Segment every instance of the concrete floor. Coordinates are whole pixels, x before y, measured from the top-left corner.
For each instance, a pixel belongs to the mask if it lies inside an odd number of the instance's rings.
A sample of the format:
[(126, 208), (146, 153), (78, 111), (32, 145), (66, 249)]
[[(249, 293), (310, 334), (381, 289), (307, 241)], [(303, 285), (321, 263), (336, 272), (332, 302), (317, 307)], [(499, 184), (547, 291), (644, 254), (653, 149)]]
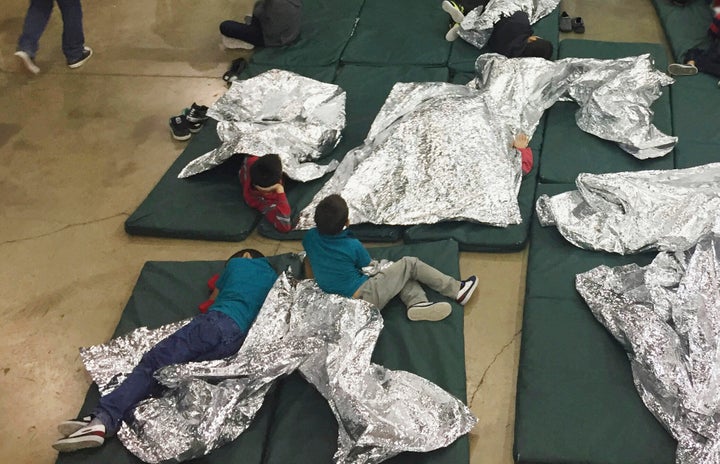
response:
[[(185, 146), (171, 140), (166, 120), (194, 101), (209, 105), (227, 89), (219, 78), (238, 53), (221, 50), (216, 27), (222, 19), (244, 16), (252, 2), (241, 0), (233, 8), (224, 0), (176, 0), (85, 2), (86, 41), (97, 53), (82, 69), (68, 70), (60, 50), (61, 21), (56, 10), (43, 38), (37, 61), (43, 72), (35, 78), (22, 70), (12, 55), (28, 1), (24, 0), (6, 0), (0, 19), (0, 105), (6, 108), (0, 115), (0, 418), (0, 462), (46, 464), (54, 462), (56, 454), (50, 445), (57, 437), (56, 422), (75, 416), (90, 382), (78, 357), (78, 347), (105, 342), (112, 333), (143, 263), (149, 260), (222, 260), (238, 248), (237, 244), (130, 237), (124, 233), (123, 223)], [(526, 256), (525, 252), (501, 254), (462, 253), (461, 273), (481, 276), (480, 292), (466, 310), (466, 342), (468, 402), (480, 420), (471, 435), (471, 463), (512, 463), (515, 382), (520, 343)], [(561, 8), (584, 19), (588, 31), (583, 35), (568, 33), (562, 37), (615, 41), (664, 42), (663, 34), (649, 0), (564, 0)], [(268, 254), (300, 250), (300, 242), (275, 242), (254, 234), (242, 245), (253, 246)]]

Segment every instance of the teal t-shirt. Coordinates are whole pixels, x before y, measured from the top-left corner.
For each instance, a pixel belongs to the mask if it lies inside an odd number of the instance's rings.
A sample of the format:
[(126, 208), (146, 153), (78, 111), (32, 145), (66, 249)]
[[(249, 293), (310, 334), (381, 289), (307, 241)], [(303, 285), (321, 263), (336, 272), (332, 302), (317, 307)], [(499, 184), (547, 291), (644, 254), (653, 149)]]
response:
[(219, 293), (209, 310), (219, 311), (231, 317), (246, 335), (277, 278), (277, 274), (265, 258), (250, 259), (246, 258), (233, 258), (227, 264), (222, 274), (216, 283)]
[(316, 282), (323, 291), (351, 297), (360, 286), (368, 280), (367, 276), (362, 273), (361, 268), (368, 265), (372, 259), (360, 241), (353, 237), (351, 231), (345, 230), (336, 235), (326, 235), (320, 234), (316, 227), (306, 233), (303, 240), (303, 246), (309, 259)]

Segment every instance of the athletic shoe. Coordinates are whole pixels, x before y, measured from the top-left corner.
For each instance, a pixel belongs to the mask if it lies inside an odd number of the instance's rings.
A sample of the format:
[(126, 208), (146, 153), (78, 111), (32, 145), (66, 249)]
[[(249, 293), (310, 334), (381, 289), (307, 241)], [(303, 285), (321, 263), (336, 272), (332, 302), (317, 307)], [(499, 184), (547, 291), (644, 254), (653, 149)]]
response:
[(86, 416), (81, 418), (70, 420), (65, 421), (58, 424), (58, 430), (63, 437), (67, 437), (80, 429), (89, 425), (92, 418), (91, 416)]
[(458, 31), (460, 27), (460, 25), (456, 23), (451, 27), (447, 33), (446, 32), (445, 38), (447, 41), (452, 42), (456, 40), (459, 36)]
[(250, 50), (254, 49), (254, 45), (245, 41), (238, 39), (232, 38), (221, 34), (222, 43), (225, 48), (232, 49), (241, 49)]
[(197, 122), (204, 122), (209, 118), (206, 114), (208, 107), (204, 105), (198, 105), (194, 102), (191, 107), (184, 112), (185, 115), (188, 122), (194, 123)]
[(464, 18), (464, 12), (462, 7), (456, 3), (448, 0), (444, 0), (441, 6), (444, 11), (449, 14), (452, 19), (455, 23), (461, 23)]
[(105, 437), (105, 426), (101, 424), (96, 425), (89, 425), (81, 428), (72, 434), (55, 442), (52, 446), (55, 449), (60, 452), (70, 452), (87, 448), (99, 447), (104, 443)]
[(171, 130), (172, 137), (176, 140), (183, 141), (187, 140), (191, 137), (191, 133), (186, 117), (182, 115), (172, 117), (169, 121), (169, 125)]
[(668, 73), (673, 76), (683, 76), (694, 75), (698, 73), (697, 67), (691, 64), (672, 63), (668, 67)]
[(450, 304), (446, 302), (439, 302), (435, 303), (431, 302), (423, 302), (410, 306), (407, 311), (407, 317), (413, 321), (439, 321), (449, 316), (452, 310)]
[(40, 72), (40, 68), (36, 65), (33, 59), (27, 52), (23, 51), (16, 51), (14, 54), (21, 62), (26, 69), (30, 72), (34, 74), (38, 74)]
[(456, 300), (459, 304), (464, 305), (467, 303), (478, 285), (478, 281), (477, 277), (473, 275), (467, 279), (461, 282), (460, 290), (459, 291)]
[(81, 57), (77, 59), (72, 61), (68, 61), (67, 65), (69, 68), (74, 69), (79, 67), (83, 65), (93, 54), (93, 50), (89, 47), (85, 46)]

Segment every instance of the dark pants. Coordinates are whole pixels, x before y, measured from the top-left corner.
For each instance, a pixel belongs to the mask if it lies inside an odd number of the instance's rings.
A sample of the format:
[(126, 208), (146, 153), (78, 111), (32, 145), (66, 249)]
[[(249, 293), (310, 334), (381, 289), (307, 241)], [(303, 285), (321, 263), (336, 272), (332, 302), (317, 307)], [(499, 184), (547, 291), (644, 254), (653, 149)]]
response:
[(212, 310), (207, 313), (196, 316), (185, 326), (161, 341), (145, 354), (139, 363), (121, 385), (107, 395), (101, 398), (99, 404), (92, 413), (106, 426), (106, 436), (113, 436), (119, 429), (124, 418), (128, 423), (132, 421), (131, 411), (138, 402), (160, 391), (160, 386), (153, 376), (156, 370), (169, 365), (197, 361), (204, 361), (226, 358), (238, 352), (246, 336), (237, 324), (226, 314)]
[(695, 61), (695, 65), (700, 72), (706, 73), (720, 78), (720, 39), (714, 41), (710, 47), (706, 50), (695, 48), (688, 50), (685, 55), (685, 63), (692, 60)]
[(253, 16), (250, 24), (238, 23), (240, 22), (229, 20), (223, 21), (220, 25), (220, 31), (223, 36), (241, 40), (256, 46), (264, 46), (264, 41), (262, 28), (258, 19)]
[[(84, 49), (84, 40), (81, 0), (56, 0), (61, 11), (63, 23), (62, 50), (68, 62), (74, 61), (82, 57)], [(39, 48), (39, 41), (48, 23), (53, 7), (54, 0), (31, 0), (25, 19), (23, 31), (18, 41), (17, 50), (26, 52), (33, 60)]]

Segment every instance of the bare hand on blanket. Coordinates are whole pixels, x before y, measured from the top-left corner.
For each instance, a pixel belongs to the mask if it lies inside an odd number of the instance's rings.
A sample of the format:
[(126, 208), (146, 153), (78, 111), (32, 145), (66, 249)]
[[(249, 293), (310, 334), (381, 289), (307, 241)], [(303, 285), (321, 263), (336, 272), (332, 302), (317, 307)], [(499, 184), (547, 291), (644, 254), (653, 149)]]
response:
[(275, 193), (279, 194), (284, 193), (284, 188), (282, 184), (278, 183), (267, 187), (254, 186), (257, 190), (268, 193)]
[(523, 149), (528, 147), (529, 141), (529, 140), (528, 136), (523, 133), (518, 133), (515, 137), (512, 144), (512, 147), (519, 149)]

